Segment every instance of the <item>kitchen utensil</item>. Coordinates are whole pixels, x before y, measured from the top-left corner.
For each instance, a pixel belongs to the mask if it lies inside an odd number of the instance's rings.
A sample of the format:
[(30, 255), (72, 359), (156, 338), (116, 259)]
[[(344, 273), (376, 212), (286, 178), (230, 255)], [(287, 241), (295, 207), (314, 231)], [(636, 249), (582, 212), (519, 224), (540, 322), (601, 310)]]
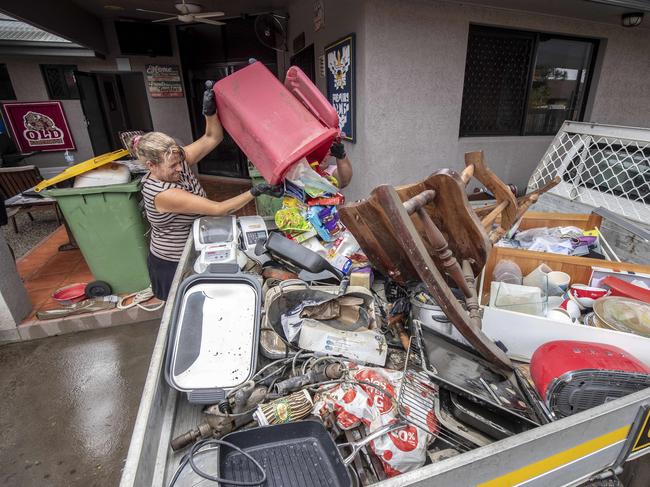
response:
[(167, 348), (165, 373), (168, 384), (172, 387), (188, 394), (188, 400), (193, 403), (212, 404), (223, 399), (227, 391), (248, 381), (256, 370), (261, 302), (261, 287), (258, 280), (251, 276), (237, 273), (237, 265), (211, 265), (211, 274), (201, 274), (190, 277), (181, 283), (173, 309)]
[[(295, 485), (321, 487), (351, 486), (351, 480), (347, 469), (333, 441), (322, 422), (314, 420), (304, 420), (296, 422), (242, 430), (228, 434), (222, 439), (242, 449), (261, 464), (267, 475), (266, 487), (281, 487)], [(252, 463), (239, 452), (227, 446), (222, 446), (219, 456), (219, 467), (220, 477), (227, 479), (236, 479), (240, 481), (251, 481), (259, 479), (259, 473)]]
[(647, 337), (650, 337), (650, 305), (637, 300), (620, 297), (606, 297), (598, 300), (594, 303), (594, 312), (598, 319), (597, 325), (604, 325), (602, 327), (639, 335)]
[(540, 347), (531, 355), (530, 372), (538, 392), (549, 408), (556, 416), (562, 417), (571, 415), (650, 386), (650, 368), (634, 357), (618, 347), (596, 343), (566, 340), (547, 342)]

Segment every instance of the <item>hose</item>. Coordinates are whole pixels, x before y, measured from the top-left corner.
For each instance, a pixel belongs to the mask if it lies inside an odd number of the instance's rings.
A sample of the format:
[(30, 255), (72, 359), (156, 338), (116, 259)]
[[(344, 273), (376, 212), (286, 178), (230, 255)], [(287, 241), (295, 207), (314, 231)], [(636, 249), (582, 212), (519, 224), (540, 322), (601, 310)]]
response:
[[(154, 297), (154, 295), (151, 286), (135, 293), (129, 294), (121, 298), (118, 302), (116, 306), (118, 309), (123, 310), (129, 309), (136, 306), (145, 311), (151, 312), (161, 309), (165, 304), (165, 300), (159, 303), (150, 307), (144, 306), (142, 303), (147, 301)], [(132, 298), (133, 298), (132, 302), (128, 305), (123, 303)]]

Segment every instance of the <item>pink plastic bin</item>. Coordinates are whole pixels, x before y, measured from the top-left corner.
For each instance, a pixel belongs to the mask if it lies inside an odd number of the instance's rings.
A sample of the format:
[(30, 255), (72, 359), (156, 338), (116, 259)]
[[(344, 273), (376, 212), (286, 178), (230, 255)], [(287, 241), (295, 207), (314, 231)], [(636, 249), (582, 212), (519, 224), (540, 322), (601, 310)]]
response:
[(219, 116), (224, 127), (266, 180), (272, 184), (279, 184), (291, 166), (305, 157), (309, 160), (323, 160), (334, 139), (339, 135), (338, 117), (334, 109), (316, 87), (298, 67), (291, 67), (287, 73), (284, 86), (262, 63), (256, 62), (217, 82), (214, 87)]

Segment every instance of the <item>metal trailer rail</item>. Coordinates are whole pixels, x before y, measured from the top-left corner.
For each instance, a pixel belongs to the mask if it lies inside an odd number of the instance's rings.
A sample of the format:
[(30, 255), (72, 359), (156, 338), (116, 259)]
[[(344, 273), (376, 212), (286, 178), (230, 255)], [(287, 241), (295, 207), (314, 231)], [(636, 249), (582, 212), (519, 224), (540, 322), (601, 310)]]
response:
[[(519, 485), (530, 487), (569, 486), (577, 485), (599, 473), (604, 477), (624, 463), (650, 452), (649, 418), (650, 402), (650, 388), (637, 393), (440, 462), (432, 464), (377, 484), (383, 486), (448, 486), (452, 487), (476, 485), (485, 487)], [(168, 443), (172, 437), (195, 426), (201, 418), (201, 406), (192, 406), (178, 393), (167, 385), (163, 371), (165, 346), (175, 292), (183, 276), (191, 267), (194, 255), (192, 238), (190, 236), (175, 277), (156, 341), (121, 481), (121, 487), (166, 486), (183, 453), (172, 453)], [(636, 342), (650, 339), (634, 337)], [(510, 331), (522, 329), (518, 327), (508, 327)]]

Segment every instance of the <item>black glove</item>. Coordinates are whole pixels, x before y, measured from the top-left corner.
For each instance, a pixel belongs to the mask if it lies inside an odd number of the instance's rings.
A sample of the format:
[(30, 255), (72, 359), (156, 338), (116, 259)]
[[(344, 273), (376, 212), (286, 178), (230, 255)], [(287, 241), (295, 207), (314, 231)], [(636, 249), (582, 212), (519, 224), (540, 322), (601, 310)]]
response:
[(216, 114), (217, 110), (214, 92), (212, 88), (214, 83), (211, 81), (205, 81), (205, 90), (203, 96), (202, 113), (206, 116), (211, 116)]
[(339, 141), (334, 141), (331, 146), (330, 149), (330, 154), (337, 159), (343, 159), (347, 156), (346, 155), (343, 143)]
[(256, 197), (262, 195), (266, 195), (274, 197), (282, 197), (284, 194), (284, 185), (278, 185), (274, 186), (267, 183), (263, 183), (252, 187), (250, 191), (253, 196)]

